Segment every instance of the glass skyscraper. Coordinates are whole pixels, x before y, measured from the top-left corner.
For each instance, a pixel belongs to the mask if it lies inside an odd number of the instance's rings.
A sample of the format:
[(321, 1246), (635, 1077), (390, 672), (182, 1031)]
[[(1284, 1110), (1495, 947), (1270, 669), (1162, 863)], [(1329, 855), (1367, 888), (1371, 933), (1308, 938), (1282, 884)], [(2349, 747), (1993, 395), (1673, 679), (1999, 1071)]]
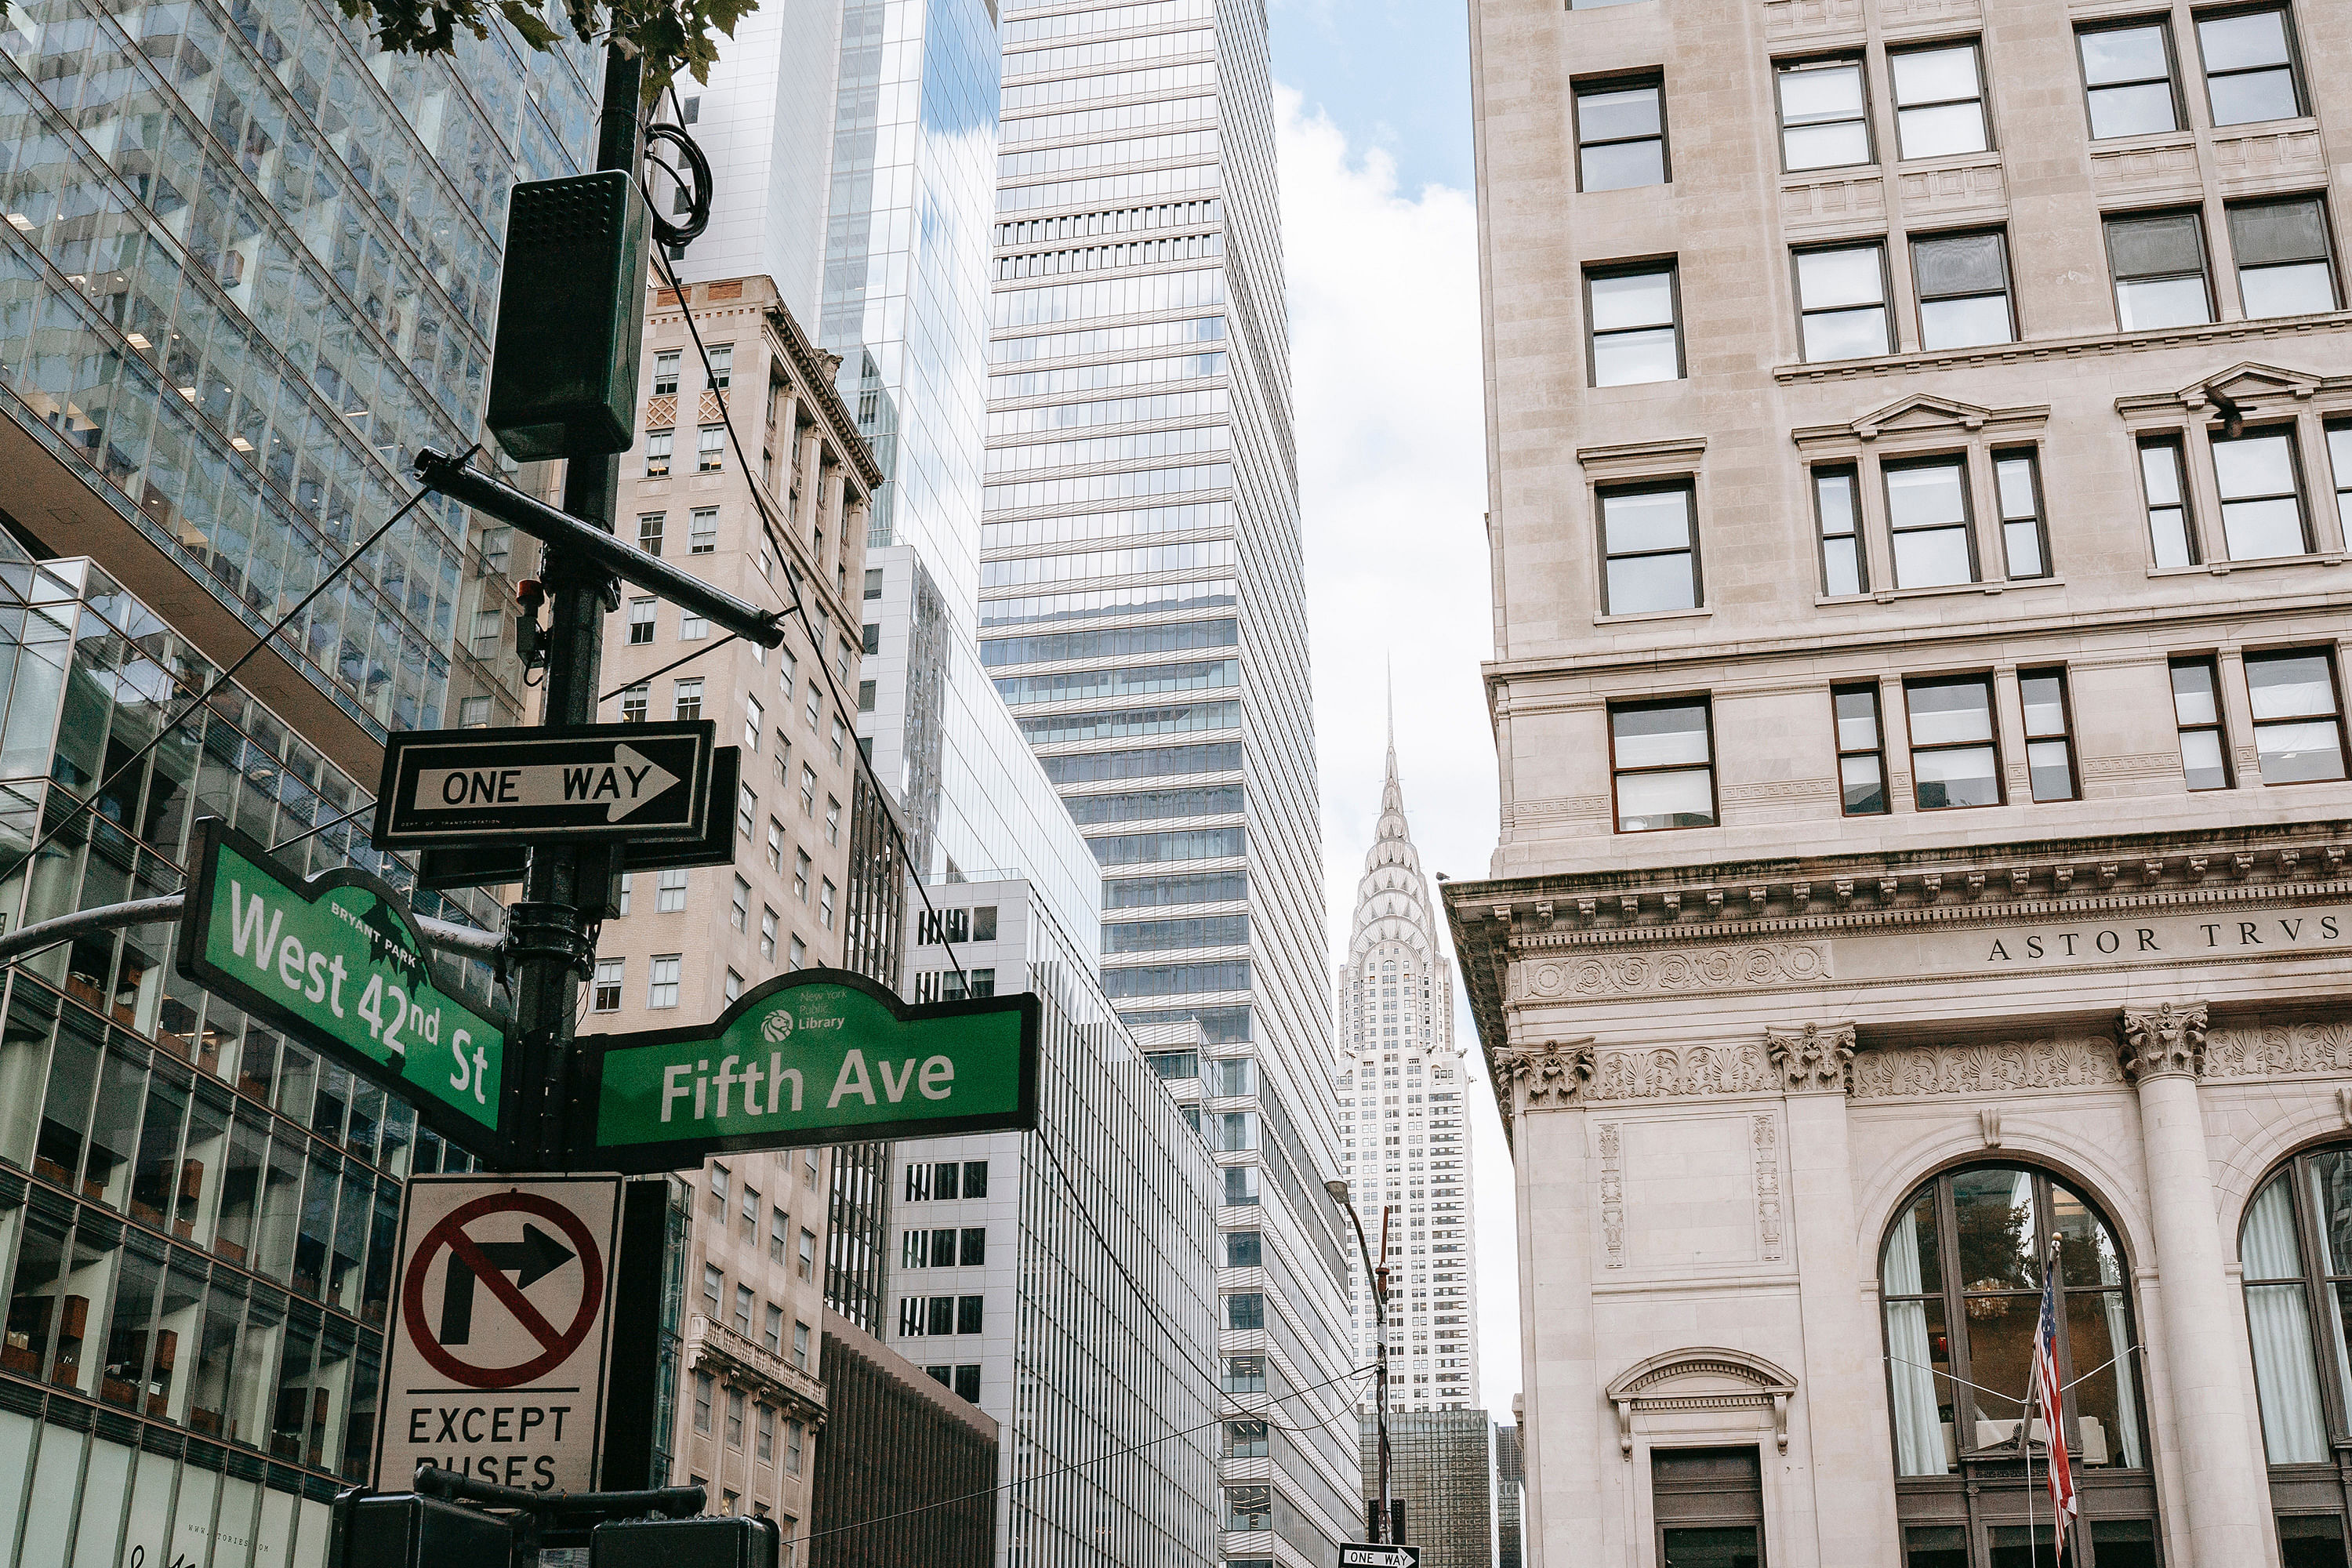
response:
[(1273, 1419), (1235, 1421), (1226, 1433), (1224, 1558), (1270, 1561), (1278, 1536), (1311, 1561), (1353, 1532), (1357, 1507), (1343, 1220), (1319, 1188), (1335, 1166), (1331, 1037), (1302, 560), (1274, 163), (1274, 119), (1264, 9), (1234, 0), (1156, 0), (1129, 5), (1013, 5), (1004, 23), (980, 616), (982, 658), (1087, 838), (1103, 877), (1104, 989), (1132, 1026), (1197, 1019), (1206, 1060), (1166, 1053), (1171, 1079), (1206, 1096), (1202, 1121), (1223, 1170), (1221, 1346), (1229, 1377), (1275, 1401)]

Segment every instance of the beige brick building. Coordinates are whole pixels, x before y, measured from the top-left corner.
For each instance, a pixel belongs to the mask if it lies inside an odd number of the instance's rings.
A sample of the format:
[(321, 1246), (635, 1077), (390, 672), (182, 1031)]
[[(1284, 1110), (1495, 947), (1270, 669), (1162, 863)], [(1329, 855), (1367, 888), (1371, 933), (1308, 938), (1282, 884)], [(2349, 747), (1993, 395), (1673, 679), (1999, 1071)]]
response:
[[(739, 797), (713, 805), (736, 819), (733, 866), (635, 873), (625, 879), (620, 916), (604, 921), (583, 1034), (625, 1032), (716, 1018), (742, 990), (793, 968), (841, 965), (849, 921), (860, 601), (869, 495), (882, 476), (832, 383), (837, 359), (814, 347), (763, 276), (688, 285), (685, 301), (663, 289), (652, 297), (640, 384), (648, 390), (637, 449), (623, 458), (625, 536), (750, 603), (784, 607), (797, 582), (809, 615), (775, 650), (731, 640), (669, 604), (625, 587), (604, 648), (605, 720), (711, 719), (719, 745), (742, 748)], [(812, 1150), (727, 1157), (689, 1177), (698, 1186), (684, 1268), (683, 1353), (674, 1439), (675, 1479), (707, 1481), (713, 1509), (804, 1521), (825, 1397), (818, 1374), (832, 1152)], [(685, 321), (688, 308), (712, 358), (707, 374)], [(755, 471), (747, 474), (726, 431), (722, 404)], [(774, 521), (763, 526), (753, 487), (763, 489)]]
[(2171, 5), (2008, 0), (1478, 0), (1473, 5), (1496, 648), (1486, 675), (1503, 787), (1494, 876), (1444, 895), (1518, 1171), (1528, 1561), (1997, 1568), (2051, 1559), (2045, 1428), (2019, 1429), (2044, 1262), (2056, 1237), (2065, 1443), (2083, 1497), (2070, 1563), (2345, 1564), (2352, 1454), (2352, 1051), (2343, 952), (2352, 942), (2344, 675), (2352, 380), (2341, 258), (2352, 153), (2352, 31), (2340, 5)]

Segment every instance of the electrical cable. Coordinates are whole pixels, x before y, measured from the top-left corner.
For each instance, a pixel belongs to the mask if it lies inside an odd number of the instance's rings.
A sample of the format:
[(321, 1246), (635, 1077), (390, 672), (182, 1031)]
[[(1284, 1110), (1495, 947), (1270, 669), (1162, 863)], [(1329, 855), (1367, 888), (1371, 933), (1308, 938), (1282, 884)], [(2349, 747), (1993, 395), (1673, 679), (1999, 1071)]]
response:
[(305, 830), (290, 837), (270, 846), (268, 852), (273, 855), (335, 826), (374, 810), (376, 802), (371, 801)]
[(596, 700), (600, 706), (636, 686), (645, 685), (737, 639), (739, 634), (730, 633), (698, 650), (600, 696)]

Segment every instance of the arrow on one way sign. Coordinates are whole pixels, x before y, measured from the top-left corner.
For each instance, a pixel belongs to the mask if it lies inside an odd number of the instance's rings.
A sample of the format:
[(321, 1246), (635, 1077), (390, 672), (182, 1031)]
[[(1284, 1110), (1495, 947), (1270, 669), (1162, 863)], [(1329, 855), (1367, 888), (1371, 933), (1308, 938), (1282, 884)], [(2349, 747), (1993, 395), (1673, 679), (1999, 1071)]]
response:
[(1420, 1550), (1417, 1546), (1369, 1543), (1347, 1543), (1340, 1548), (1340, 1568), (1419, 1568)]

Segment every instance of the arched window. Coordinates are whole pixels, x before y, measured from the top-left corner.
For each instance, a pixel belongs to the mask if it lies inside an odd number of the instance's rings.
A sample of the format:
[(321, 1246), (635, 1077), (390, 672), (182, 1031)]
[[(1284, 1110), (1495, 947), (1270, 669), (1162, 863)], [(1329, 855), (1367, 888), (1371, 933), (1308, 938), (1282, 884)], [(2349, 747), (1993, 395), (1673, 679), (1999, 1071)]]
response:
[(2273, 1498), (2287, 1563), (2345, 1563), (2347, 1484), (2340, 1461), (2352, 1456), (2352, 1356), (2347, 1346), (2347, 1313), (2352, 1313), (2352, 1146), (2341, 1145), (2305, 1152), (2289, 1160), (2258, 1189), (2241, 1227), (2240, 1243), (2248, 1323)]
[[(2105, 1568), (2152, 1568), (2157, 1561), (2155, 1507), (2127, 1268), (2111, 1226), (2084, 1197), (2045, 1172), (2017, 1165), (1980, 1165), (1944, 1173), (1919, 1187), (1903, 1205), (1884, 1242), (1880, 1275), (1898, 1500), (1906, 1568), (2000, 1568), (2053, 1553), (2044, 1474), (2050, 1433), (2028, 1406), (2044, 1262), (2054, 1235), (2063, 1307), (2057, 1321), (2057, 1359), (2066, 1388), (2063, 1434), (2083, 1497), (2080, 1561)], [(2019, 1449), (2020, 1422), (2031, 1416), (2032, 1473)]]

